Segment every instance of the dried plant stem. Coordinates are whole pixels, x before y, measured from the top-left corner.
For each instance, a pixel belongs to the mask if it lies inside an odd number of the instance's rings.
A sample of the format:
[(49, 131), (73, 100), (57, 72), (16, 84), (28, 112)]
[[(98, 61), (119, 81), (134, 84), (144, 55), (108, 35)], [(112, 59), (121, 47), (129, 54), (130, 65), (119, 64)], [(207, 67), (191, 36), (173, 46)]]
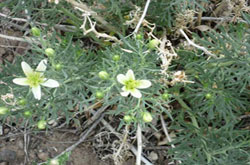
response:
[[(169, 143), (173, 142), (172, 141), (171, 137), (170, 137), (167, 129), (166, 124), (164, 120), (162, 115), (160, 115), (161, 122), (163, 129), (164, 133), (166, 136)], [(170, 145), (172, 146), (170, 147), (175, 148), (175, 145), (173, 144)], [(181, 161), (177, 161), (179, 163), (183, 163)]]
[[(53, 26), (54, 28), (64, 31), (70, 32), (74, 32), (76, 31), (76, 27), (75, 26), (63, 25), (57, 24)], [(13, 20), (13, 21), (22, 22), (29, 22), (29, 20), (21, 18), (13, 18), (9, 16), (2, 13), (0, 13), (0, 17), (2, 17)], [(35, 22), (33, 23), (38, 25), (45, 26), (49, 26), (49, 25), (45, 23)], [(10, 22), (6, 22), (10, 24), (12, 23)], [(13, 25), (16, 26), (18, 25)]]
[[(171, 136), (170, 138), (166, 125), (166, 124), (164, 120), (162, 115), (160, 115), (161, 122), (163, 129), (164, 132), (167, 138), (168, 142), (172, 143), (170, 142), (172, 142)], [(170, 147), (175, 148), (175, 145), (173, 144), (170, 145), (172, 146)]]
[(18, 41), (23, 42), (29, 42), (23, 38), (19, 37), (10, 36), (2, 34), (0, 34), (0, 38), (5, 38), (6, 39)]
[[(141, 155), (141, 159), (144, 164), (145, 162), (145, 165), (154, 165), (148, 161), (145, 157)], [(135, 154), (133, 155), (137, 155), (137, 151), (138, 152), (135, 147), (131, 145), (131, 146), (130, 150)]]
[(4, 38), (9, 40), (13, 40), (22, 42), (33, 43), (40, 45), (40, 42), (31, 38), (27, 37), (20, 37), (10, 36), (2, 34), (0, 34), (0, 38)]
[[(197, 22), (198, 27), (201, 23), (201, 19), (203, 12), (203, 10), (201, 8), (198, 14), (197, 21)], [(201, 2), (201, 6), (203, 6), (204, 8), (205, 2)]]
[(4, 135), (3, 134), (3, 127), (1, 123), (0, 124), (0, 136)]
[(102, 24), (108, 31), (115, 32), (119, 32), (116, 28), (112, 26), (105, 20), (101, 16), (97, 15), (97, 13), (89, 8), (87, 5), (81, 2), (82, 3), (79, 3), (74, 0), (65, 0), (70, 3), (75, 7), (79, 8), (91, 14), (95, 19), (96, 20)]
[[(101, 38), (99, 37), (105, 38), (109, 41), (111, 40), (116, 42), (120, 44), (122, 44), (122, 42), (115, 37), (113, 36), (108, 35), (105, 33), (101, 33), (97, 32), (97, 30), (95, 28), (96, 22), (92, 22), (92, 21), (88, 15), (84, 15), (84, 20), (82, 26), (79, 28), (83, 29), (84, 35), (86, 35), (91, 32), (93, 32), (97, 38)], [(87, 21), (88, 23), (89, 21), (90, 29), (87, 30), (86, 27)]]
[[(228, 22), (229, 21), (233, 21), (233, 18), (229, 17), (201, 17), (200, 19), (206, 21), (223, 21)], [(240, 19), (238, 21), (243, 23), (250, 24), (248, 22)], [(198, 17), (194, 17), (194, 19), (198, 19), (200, 18)]]
[(12, 18), (12, 17), (2, 13), (0, 13), (1, 18), (2, 17), (6, 17), (4, 18), (10, 19), (14, 21), (23, 22), (28, 22), (28, 20), (27, 19), (19, 18)]
[[(115, 130), (106, 120), (102, 119), (101, 121), (104, 126), (105, 127), (111, 132), (115, 134), (113, 135), (115, 135), (119, 138), (121, 138), (117, 136), (120, 134), (115, 131)], [(141, 160), (147, 165), (154, 165), (148, 161), (142, 154), (141, 156)], [(130, 145), (130, 150), (136, 155), (137, 155), (137, 151), (138, 152), (135, 147), (131, 144), (127, 143)], [(93, 114), (94, 114), (94, 112), (90, 112)]]
[(133, 33), (136, 34), (138, 31), (146, 15), (149, 5), (151, 1), (152, 0), (147, 0), (143, 13), (135, 29)]
[[(162, 62), (161, 67), (161, 72), (163, 75), (167, 75), (168, 68), (171, 63), (172, 59), (175, 57), (177, 57), (177, 55), (170, 42), (170, 41), (167, 40), (166, 33), (166, 29), (164, 29), (163, 36), (163, 38), (161, 42), (160, 43), (160, 47), (158, 49), (159, 53), (158, 53)], [(166, 47), (166, 43), (170, 48), (170, 52), (169, 50), (164, 47)]]
[(136, 165), (141, 165), (141, 161), (142, 147), (142, 136), (141, 127), (139, 123), (137, 126), (137, 148), (138, 152), (137, 150), (136, 161)]
[(117, 160), (118, 155), (119, 156), (122, 149), (124, 145), (125, 143), (126, 145), (128, 134), (129, 129), (128, 131), (129, 127), (129, 125), (126, 125), (125, 128), (125, 134), (121, 144), (118, 150), (117, 151), (114, 155), (114, 160)]
[(204, 47), (200, 46), (196, 44), (192, 41), (191, 41), (183, 30), (184, 29), (179, 29), (180, 33), (183, 35), (190, 45), (191, 45), (199, 49), (204, 51), (205, 54), (206, 52), (206, 54), (211, 56), (215, 58), (217, 58), (216, 55), (215, 55), (211, 53)]
[(26, 163), (29, 162), (28, 148), (29, 140), (29, 135), (27, 133), (27, 126), (29, 121), (27, 120), (25, 124), (24, 135), (24, 151), (25, 155), (24, 164), (28, 164)]

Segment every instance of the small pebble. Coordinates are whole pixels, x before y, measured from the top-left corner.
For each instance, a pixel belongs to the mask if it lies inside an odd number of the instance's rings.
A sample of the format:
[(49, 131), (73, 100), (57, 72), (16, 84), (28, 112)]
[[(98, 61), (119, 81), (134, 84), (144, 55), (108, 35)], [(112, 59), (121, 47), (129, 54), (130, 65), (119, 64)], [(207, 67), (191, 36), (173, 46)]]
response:
[(10, 129), (9, 128), (5, 128), (3, 131), (4, 134), (8, 134), (10, 131)]
[(49, 154), (45, 152), (40, 152), (42, 153), (38, 153), (38, 158), (44, 161), (48, 160), (49, 158)]
[(0, 162), (10, 162), (15, 160), (16, 158), (16, 154), (17, 156), (16, 152), (11, 150), (6, 149), (1, 151), (0, 152)]
[(158, 160), (158, 154), (152, 151), (149, 155), (149, 159), (153, 161)]

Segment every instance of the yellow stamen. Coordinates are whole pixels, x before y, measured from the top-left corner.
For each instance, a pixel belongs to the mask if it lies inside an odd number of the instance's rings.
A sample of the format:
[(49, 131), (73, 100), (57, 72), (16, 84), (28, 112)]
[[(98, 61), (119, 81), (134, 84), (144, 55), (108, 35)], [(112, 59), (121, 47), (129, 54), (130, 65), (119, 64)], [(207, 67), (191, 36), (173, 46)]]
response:
[(130, 79), (126, 81), (125, 82), (125, 86), (127, 90), (133, 90), (137, 87), (138, 87), (140, 82), (136, 80)]
[(27, 82), (30, 86), (31, 87), (36, 87), (40, 85), (40, 84), (44, 82), (44, 78), (41, 73), (37, 72), (34, 72), (30, 73), (27, 77)]

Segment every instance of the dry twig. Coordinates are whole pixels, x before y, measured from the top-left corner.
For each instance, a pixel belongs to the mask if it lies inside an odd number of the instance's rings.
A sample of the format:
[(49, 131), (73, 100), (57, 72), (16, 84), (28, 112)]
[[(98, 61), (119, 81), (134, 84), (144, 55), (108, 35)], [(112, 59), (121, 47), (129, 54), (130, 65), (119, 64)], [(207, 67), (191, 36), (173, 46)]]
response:
[(126, 125), (125, 128), (125, 134), (123, 138), (122, 142), (119, 148), (116, 153), (115, 153), (113, 157), (115, 162), (120, 162), (118, 160), (118, 156), (119, 156), (123, 147), (127, 142), (127, 139), (129, 130), (127, 129), (129, 129), (129, 125)]
[[(115, 134), (113, 135), (115, 135), (119, 138), (121, 137), (117, 136), (120, 134), (118, 133), (117, 133), (113, 127), (106, 121), (103, 119), (101, 121), (104, 126), (111, 132)], [(147, 165), (154, 165), (148, 161), (142, 154), (141, 156), (141, 160)], [(137, 151), (133, 145), (129, 144), (131, 146), (130, 149), (135, 155), (137, 155)], [(94, 112), (91, 113), (94, 114)]]
[[(76, 27), (75, 26), (63, 25), (57, 24), (53, 26), (55, 28), (63, 31), (70, 32), (74, 32), (76, 31)], [(2, 17), (13, 20), (14, 21), (20, 22), (24, 22), (28, 23), (29, 21), (28, 19), (20, 18), (14, 18), (2, 13), (0, 13), (0, 17)], [(45, 23), (35, 22), (34, 23), (34, 24), (44, 26), (49, 26), (49, 25)], [(9, 23), (11, 22), (6, 22)]]
[(33, 38), (25, 37), (20, 37), (10, 36), (2, 34), (0, 34), (0, 38), (9, 39), (10, 40), (14, 40), (22, 42), (32, 43), (41, 44), (36, 40), (31, 39)]
[(191, 45), (199, 49), (204, 51), (204, 53), (211, 56), (215, 58), (217, 58), (216, 55), (215, 55), (211, 53), (204, 47), (200, 46), (196, 44), (192, 41), (191, 41), (183, 30), (184, 29), (179, 29), (180, 33), (183, 35), (190, 45)]
[[(223, 21), (228, 22), (233, 21), (233, 18), (229, 17), (202, 17), (199, 19), (206, 21)], [(240, 21), (238, 22), (249, 24), (247, 21), (241, 19), (237, 19), (237, 21)], [(194, 17), (194, 19), (198, 19), (198, 17)]]
[[(169, 143), (173, 142), (172, 141), (171, 137), (170, 137), (167, 129), (166, 124), (164, 120), (162, 115), (160, 115), (161, 122), (163, 129), (164, 132), (167, 138)], [(170, 147), (175, 148), (175, 145), (173, 144), (170, 145), (172, 146)], [(179, 161), (177, 162), (181, 164), (183, 162)]]
[(137, 129), (137, 148), (136, 161), (136, 165), (141, 165), (141, 161), (142, 147), (142, 136), (141, 127), (139, 123), (138, 122)]
[(24, 148), (25, 158), (24, 163), (25, 165), (28, 161), (29, 162), (28, 147), (30, 138), (28, 137), (30, 137), (28, 133), (27, 135), (27, 127), (29, 120), (27, 120), (25, 124), (25, 128), (23, 134), (24, 132)]
[[(162, 62), (161, 66), (162, 70), (161, 68), (161, 74), (166, 75), (167, 75), (167, 73), (169, 66), (171, 63), (174, 57), (177, 57), (177, 54), (172, 46), (171, 42), (168, 39), (167, 41), (166, 35), (166, 31), (164, 28), (163, 38), (161, 42), (160, 40), (160, 47), (157, 48), (159, 52), (160, 53), (158, 53)], [(170, 50), (166, 49), (166, 43), (169, 48), (170, 46)]]
[(151, 0), (147, 0), (143, 13), (135, 29), (133, 33), (136, 34), (138, 31), (146, 15), (149, 5)]
[[(120, 44), (121, 44), (123, 43), (114, 36), (107, 35), (106, 33), (101, 33), (97, 32), (97, 30), (95, 28), (96, 22), (92, 22), (92, 20), (90, 18), (88, 13), (87, 13), (82, 16), (84, 16), (84, 20), (82, 26), (79, 28), (83, 29), (84, 35), (86, 35), (91, 32), (93, 32), (97, 38), (101, 38), (100, 37), (105, 38), (109, 41), (112, 40), (110, 41), (114, 41)], [(90, 27), (91, 28), (87, 30), (86, 28), (87, 22), (88, 20)], [(82, 10), (80, 10), (83, 12), (86, 12)]]
[(82, 3), (79, 3), (74, 0), (65, 0), (68, 2), (72, 4), (75, 8), (79, 8), (86, 12), (91, 14), (95, 19), (96, 20), (102, 24), (108, 31), (115, 32), (119, 33), (119, 32), (116, 28), (112, 26), (105, 20), (101, 16), (97, 15), (97, 13), (89, 8), (87, 5), (81, 2)]

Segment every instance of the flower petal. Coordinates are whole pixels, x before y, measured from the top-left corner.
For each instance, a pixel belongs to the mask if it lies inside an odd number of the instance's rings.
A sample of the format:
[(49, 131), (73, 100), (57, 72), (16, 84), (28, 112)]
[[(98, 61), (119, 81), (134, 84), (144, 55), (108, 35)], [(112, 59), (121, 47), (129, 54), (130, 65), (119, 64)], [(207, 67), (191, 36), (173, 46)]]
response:
[(27, 78), (15, 78), (14, 80), (13, 78), (13, 83), (18, 84), (16, 85), (28, 86), (29, 84), (27, 82)]
[(124, 91), (125, 92), (120, 92), (121, 95), (125, 97), (127, 97), (128, 96), (130, 92)]
[(117, 75), (117, 81), (122, 84), (125, 85), (125, 80), (126, 82), (127, 78), (125, 75), (121, 74)]
[(40, 62), (37, 67), (36, 70), (36, 71), (40, 72), (44, 72), (46, 70), (47, 66), (47, 60), (45, 59), (41, 61)]
[(126, 74), (127, 79), (130, 79), (135, 80), (135, 77), (133, 72), (130, 68)]
[(136, 88), (143, 89), (147, 88), (151, 86), (151, 82), (148, 80), (137, 80), (139, 81), (138, 85), (139, 84)]
[(28, 63), (27, 65), (27, 63), (23, 61), (21, 64), (22, 68), (23, 71), (26, 76), (29, 76), (27, 75), (33, 72), (33, 70), (29, 65)]
[(36, 87), (32, 87), (32, 92), (35, 98), (36, 99), (40, 100), (41, 98), (41, 89), (40, 85)]
[(140, 91), (136, 89), (130, 91), (131, 95), (137, 98), (141, 98), (142, 95)]
[(46, 79), (44, 83), (41, 83), (41, 85), (52, 88), (59, 87), (59, 83), (55, 80), (49, 79), (47, 81)]

